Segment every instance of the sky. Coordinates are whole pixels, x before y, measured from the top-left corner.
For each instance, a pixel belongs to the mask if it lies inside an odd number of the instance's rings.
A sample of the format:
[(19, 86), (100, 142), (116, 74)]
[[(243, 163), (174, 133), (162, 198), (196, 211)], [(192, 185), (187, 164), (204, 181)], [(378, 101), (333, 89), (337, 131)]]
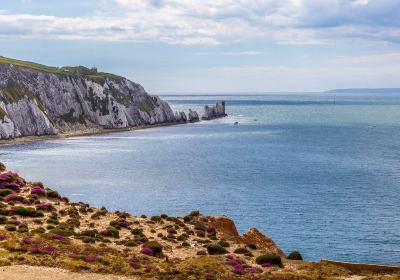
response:
[(0, 0), (0, 55), (55, 66), (78, 65), (95, 66), (101, 71), (119, 74), (141, 84), (151, 93), (168, 93), (293, 92), (320, 91), (337, 88), (366, 87), (400, 87), (400, 0), (139, 0), (71, 0), (65, 1), (43, 0)]

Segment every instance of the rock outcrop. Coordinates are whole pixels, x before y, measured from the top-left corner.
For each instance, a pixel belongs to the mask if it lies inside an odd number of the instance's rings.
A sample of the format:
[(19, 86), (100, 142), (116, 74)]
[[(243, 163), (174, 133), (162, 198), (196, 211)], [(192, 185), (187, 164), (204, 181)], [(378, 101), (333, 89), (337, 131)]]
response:
[(58, 68), (0, 57), (0, 139), (8, 139), (23, 136), (46, 135), (104, 129), (133, 127), (143, 125), (150, 125), (185, 121), (184, 113), (177, 118), (168, 104), (157, 96), (149, 95), (142, 86), (125, 78), (111, 74), (99, 72), (95, 68), (89, 69), (85, 67), (68, 67)]
[(216, 228), (219, 233), (227, 240), (230, 240), (247, 245), (252, 244), (256, 245), (256, 247), (270, 253), (278, 255), (286, 259), (286, 255), (272, 239), (258, 231), (256, 228), (252, 228), (246, 233), (242, 237), (238, 232), (234, 222), (229, 218), (225, 216), (220, 216), (218, 217), (209, 217), (209, 223)]
[(191, 122), (198, 122), (199, 120), (199, 116), (197, 112), (190, 109), (189, 108), (188, 121)]
[(187, 121), (187, 117), (185, 113), (186, 112), (175, 112), (175, 118), (177, 122), (179, 122), (186, 123)]
[(206, 105), (204, 108), (204, 112), (202, 116), (202, 119), (205, 120), (209, 120), (213, 119), (227, 116), (227, 114), (225, 112), (225, 102), (223, 101), (219, 101), (221, 102), (217, 102), (215, 106), (210, 106)]

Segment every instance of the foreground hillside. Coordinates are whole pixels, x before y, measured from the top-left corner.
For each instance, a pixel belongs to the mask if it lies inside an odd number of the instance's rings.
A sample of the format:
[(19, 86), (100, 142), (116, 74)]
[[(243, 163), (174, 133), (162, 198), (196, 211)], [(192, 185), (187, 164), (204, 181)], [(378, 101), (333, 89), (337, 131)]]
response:
[[(27, 182), (17, 174), (5, 170), (5, 166), (0, 163), (0, 267), (1, 274), (9, 279), (54, 279), (58, 274), (60, 279), (114, 279), (118, 276), (130, 278), (151, 279), (400, 279), (398, 274), (383, 272), (356, 271), (325, 263), (311, 263), (292, 259), (300, 259), (300, 254), (291, 254), (288, 258), (272, 240), (253, 228), (243, 236), (239, 235), (233, 222), (228, 217), (206, 217), (195, 210), (184, 217), (170, 217), (164, 214), (151, 217), (142, 216), (138, 217), (125, 212), (110, 212), (105, 207), (98, 209), (82, 202), (71, 202), (56, 191), (48, 188), (39, 182)], [(53, 269), (35, 269), (35, 266), (53, 267)]]
[(84, 66), (55, 68), (33, 63), (0, 57), (0, 140), (24, 136), (51, 135), (70, 132), (93, 131), (103, 129), (124, 128), (182, 121), (177, 118), (167, 103), (156, 96), (149, 95), (142, 86), (127, 79), (113, 74), (98, 72), (96, 68), (89, 69)]

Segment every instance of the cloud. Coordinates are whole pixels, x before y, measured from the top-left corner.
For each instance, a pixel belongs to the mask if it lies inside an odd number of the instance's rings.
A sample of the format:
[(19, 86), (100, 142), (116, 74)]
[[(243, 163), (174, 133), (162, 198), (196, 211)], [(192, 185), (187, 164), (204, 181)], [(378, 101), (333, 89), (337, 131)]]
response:
[[(396, 0), (242, 0), (110, 0), (102, 0), (100, 5), (89, 15), (80, 17), (11, 13), (0, 10), (0, 36), (7, 37), (14, 35), (20, 37), (38, 37), (70, 40), (83, 39), (109, 41), (131, 40), (138, 41), (159, 41), (171, 44), (196, 45), (212, 45), (249, 39), (262, 39), (285, 44), (324, 44), (333, 40), (355, 38), (364, 40), (385, 41), (400, 43), (400, 18), (398, 14), (400, 7), (400, 1)], [(36, 1), (31, 1), (30, 5), (34, 6)], [(75, 3), (77, 10), (80, 5)], [(48, 5), (52, 5), (50, 0)]]

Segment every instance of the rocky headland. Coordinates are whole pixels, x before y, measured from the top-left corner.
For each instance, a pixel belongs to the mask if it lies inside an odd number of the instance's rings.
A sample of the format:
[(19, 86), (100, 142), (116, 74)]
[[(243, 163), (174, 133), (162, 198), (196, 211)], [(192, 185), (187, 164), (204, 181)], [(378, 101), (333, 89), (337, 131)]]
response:
[(140, 85), (120, 76), (108, 73), (100, 72), (95, 68), (90, 69), (82, 66), (74, 67), (50, 67), (35, 63), (0, 57), (0, 140), (11, 139), (22, 137), (93, 133), (108, 130), (116, 130), (199, 121), (198, 112), (190, 111), (187, 118), (184, 112), (174, 113), (168, 104), (157, 96), (151, 95)]
[(0, 274), (8, 279), (124, 279), (367, 279), (398, 279), (400, 272), (387, 267), (371, 270), (367, 267), (351, 266), (326, 262), (315, 263), (303, 261), (299, 252), (293, 252), (286, 255), (273, 240), (253, 228), (243, 235), (239, 234), (233, 221), (227, 217), (210, 217), (194, 211), (183, 217), (172, 217), (165, 214), (150, 217), (133, 215), (129, 213), (93, 207), (83, 202), (72, 202), (55, 190), (49, 188), (40, 182), (29, 182), (15, 173), (6, 170), (5, 165), (0, 163), (0, 267)]

